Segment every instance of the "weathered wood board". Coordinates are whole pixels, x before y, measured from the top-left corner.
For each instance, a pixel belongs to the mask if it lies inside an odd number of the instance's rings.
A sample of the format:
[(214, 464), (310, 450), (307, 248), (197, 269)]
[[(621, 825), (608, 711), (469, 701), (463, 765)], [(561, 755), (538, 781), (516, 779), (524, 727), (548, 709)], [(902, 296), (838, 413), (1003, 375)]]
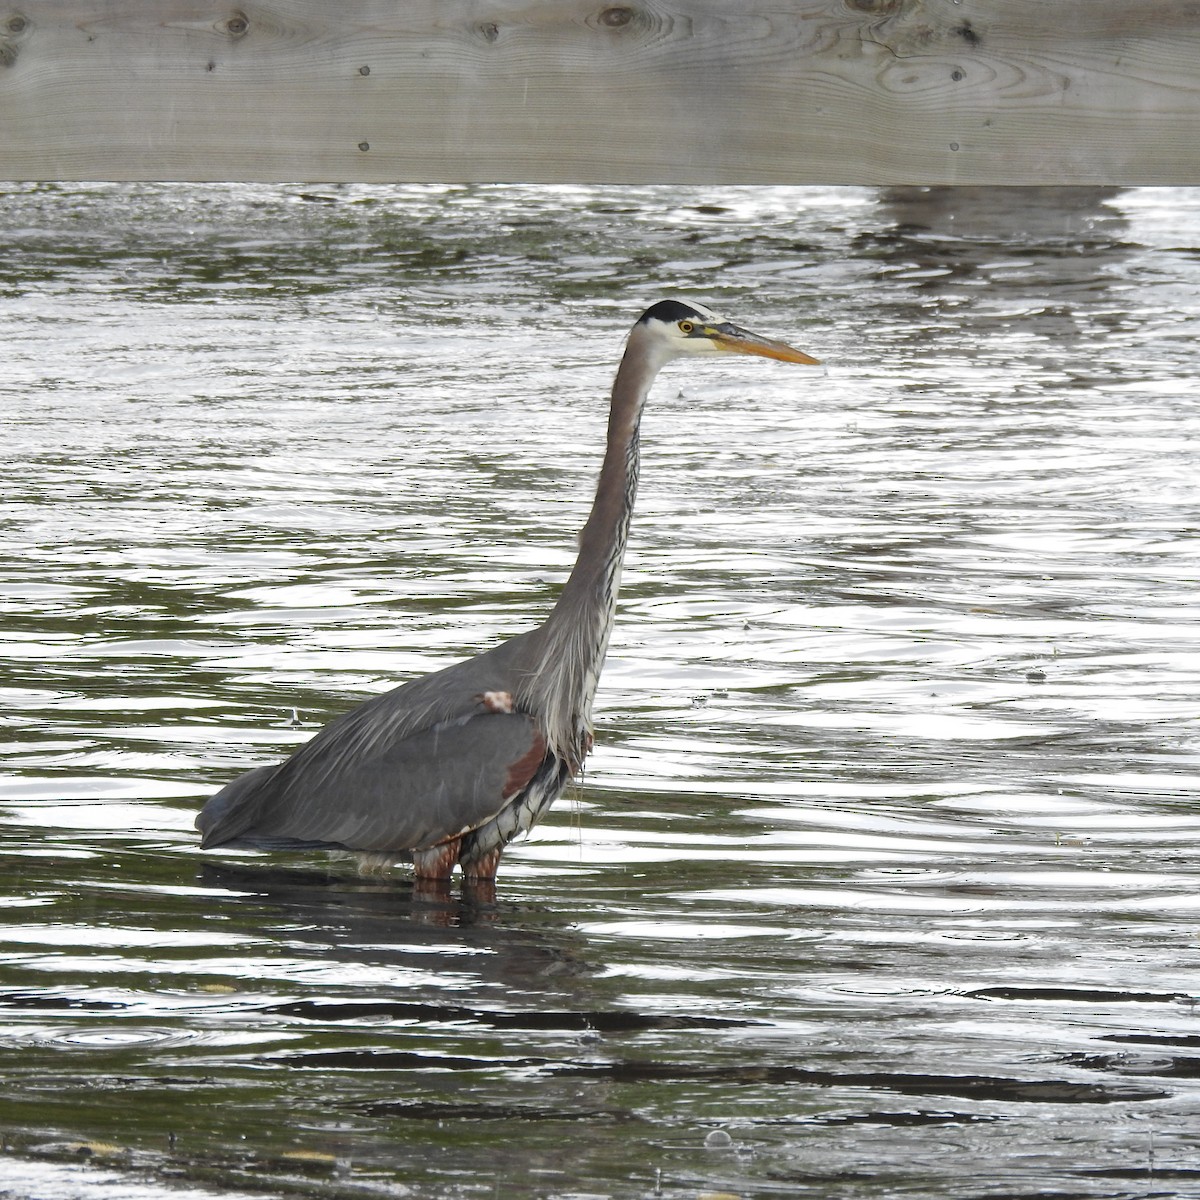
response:
[(25, 0), (0, 9), (0, 177), (11, 179), (769, 183), (1194, 183), (1200, 180), (1200, 2), (1188, 0), (572, 0)]

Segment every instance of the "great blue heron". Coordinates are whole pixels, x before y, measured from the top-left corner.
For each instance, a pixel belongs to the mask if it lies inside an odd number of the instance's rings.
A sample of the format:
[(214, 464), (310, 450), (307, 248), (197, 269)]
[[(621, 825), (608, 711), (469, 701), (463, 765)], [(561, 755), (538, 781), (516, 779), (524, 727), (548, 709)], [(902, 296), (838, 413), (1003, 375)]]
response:
[(364, 703), (331, 722), (283, 763), (256, 768), (236, 779), (209, 800), (196, 820), (204, 849), (226, 845), (278, 849), (334, 849), (354, 851), (374, 865), (411, 860), (417, 878), (446, 881), (457, 863), (468, 881), (491, 881), (506, 844), (535, 824), (578, 772), (592, 746), (591, 708), (611, 631), (638, 474), (640, 417), (653, 380), (666, 362), (681, 356), (726, 351), (811, 365), (818, 361), (781, 342), (755, 336), (699, 306), (666, 299), (647, 310), (632, 328), (613, 386), (606, 449), (594, 503), (580, 536), (577, 561), (545, 623), (477, 656), (412, 681)]

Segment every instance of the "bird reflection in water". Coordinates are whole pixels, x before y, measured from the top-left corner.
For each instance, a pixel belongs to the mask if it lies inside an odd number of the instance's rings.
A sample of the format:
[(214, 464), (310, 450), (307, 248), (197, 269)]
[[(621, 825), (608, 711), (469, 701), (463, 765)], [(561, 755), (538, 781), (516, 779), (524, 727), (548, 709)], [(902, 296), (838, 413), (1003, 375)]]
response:
[(236, 920), (250, 932), (276, 942), (283, 930), (290, 954), (334, 970), (340, 962), (350, 971), (416, 972), (431, 978), (451, 972), (473, 976), (480, 984), (501, 983), (507, 993), (536, 995), (572, 993), (574, 980), (591, 975), (582, 936), (550, 914), (506, 913), (504, 908), (477, 902), (468, 888), (460, 899), (448, 890), (428, 891), (399, 880), (369, 880), (311, 868), (274, 866), (260, 861), (204, 863), (195, 880), (237, 909)]

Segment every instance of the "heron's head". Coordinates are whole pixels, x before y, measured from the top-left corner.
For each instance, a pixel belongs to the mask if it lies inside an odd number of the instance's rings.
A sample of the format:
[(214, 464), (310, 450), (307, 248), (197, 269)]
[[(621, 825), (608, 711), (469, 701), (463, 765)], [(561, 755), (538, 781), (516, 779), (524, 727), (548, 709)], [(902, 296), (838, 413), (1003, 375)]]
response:
[(652, 343), (655, 352), (663, 361), (686, 355), (725, 352), (762, 356), (788, 362), (818, 365), (818, 360), (782, 342), (754, 334), (722, 318), (700, 305), (665, 299), (654, 305), (641, 315), (635, 328)]

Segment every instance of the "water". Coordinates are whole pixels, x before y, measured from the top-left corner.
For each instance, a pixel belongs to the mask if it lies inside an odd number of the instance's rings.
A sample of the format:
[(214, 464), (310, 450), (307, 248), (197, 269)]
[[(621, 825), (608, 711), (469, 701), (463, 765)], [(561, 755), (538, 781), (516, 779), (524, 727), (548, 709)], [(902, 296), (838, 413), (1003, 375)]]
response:
[[(1, 193), (7, 243), (0, 292), (3, 779), (0, 783), (0, 1196), (296, 1195), (538, 1198), (1200, 1196), (1198, 687), (1200, 190), (883, 192), (862, 189), (19, 187)], [(191, 822), (202, 799), (242, 769), (278, 757), (347, 705), (531, 625), (565, 578), (598, 463), (610, 376), (630, 320), (662, 295), (694, 296), (825, 359), (826, 373), (752, 360), (676, 364), (663, 374), (644, 421), (642, 491), (586, 780), (504, 863), (496, 905), (414, 896), (406, 877), (365, 880), (324, 857), (197, 852)]]

